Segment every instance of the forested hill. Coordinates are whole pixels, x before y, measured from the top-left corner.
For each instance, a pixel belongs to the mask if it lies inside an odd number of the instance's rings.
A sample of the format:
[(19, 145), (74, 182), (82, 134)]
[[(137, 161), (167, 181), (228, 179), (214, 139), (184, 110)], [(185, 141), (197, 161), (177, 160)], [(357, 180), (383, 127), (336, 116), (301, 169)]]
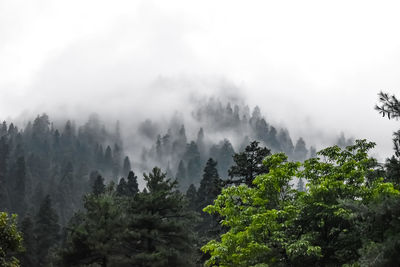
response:
[(89, 191), (94, 180), (99, 173), (116, 181), (121, 174), (130, 170), (129, 159), (125, 158), (125, 166), (122, 165), (124, 161), (124, 154), (122, 142), (118, 131), (108, 132), (94, 116), (84, 125), (77, 127), (71, 121), (67, 121), (64, 127), (60, 129), (54, 127), (48, 116), (44, 114), (29, 122), (24, 129), (19, 129), (12, 123), (3, 122), (0, 128), (0, 209), (15, 212), (22, 217), (28, 212), (35, 213), (45, 195), (49, 194), (53, 200), (62, 224), (65, 224), (75, 211), (82, 207), (81, 200), (83, 195)]
[[(149, 145), (141, 147), (140, 158), (135, 157), (134, 167), (141, 172), (150, 170), (154, 166), (159, 166), (168, 172), (169, 177), (176, 177), (182, 186), (186, 187), (191, 184), (199, 185), (203, 168), (207, 159), (212, 158), (218, 162), (217, 170), (222, 178), (228, 178), (228, 170), (233, 163), (232, 154), (242, 151), (253, 140), (259, 141), (261, 146), (266, 146), (273, 152), (284, 152), (292, 160), (302, 161), (307, 158), (315, 156), (316, 147), (308, 144), (302, 137), (296, 140), (292, 139), (288, 130), (273, 125), (266, 120), (258, 106), (252, 110), (246, 105), (233, 102), (222, 102), (217, 99), (211, 98), (206, 101), (195, 104), (195, 108), (191, 112), (189, 116), (174, 115), (168, 123), (159, 123), (149, 120), (143, 122), (139, 125), (137, 137), (141, 140), (147, 140)], [(341, 148), (353, 143), (351, 139), (346, 139), (343, 134), (335, 141)], [(308, 143), (313, 144), (313, 140), (307, 140)]]
[[(249, 107), (228, 102), (224, 104), (218, 100), (212, 98), (193, 109), (187, 124), (181, 116), (173, 116), (167, 124), (162, 124), (145, 119), (134, 132), (134, 138), (141, 140), (143, 145), (130, 148), (129, 155), (133, 158), (131, 163), (121, 137), (119, 122), (108, 128), (93, 114), (85, 124), (76, 126), (71, 118), (60, 127), (60, 122), (52, 122), (46, 114), (40, 115), (20, 129), (11, 122), (4, 121), (0, 128), (0, 209), (14, 212), (23, 217), (26, 212), (35, 213), (45, 195), (50, 194), (59, 215), (60, 221), (63, 226), (77, 209), (82, 207), (82, 196), (90, 190), (95, 179), (100, 174), (108, 181), (118, 182), (121, 177), (126, 177), (131, 169), (138, 173), (149, 172), (154, 166), (158, 166), (167, 173), (168, 178), (178, 179), (180, 189), (185, 192), (191, 183), (199, 187), (204, 166), (209, 157), (218, 162), (217, 169), (223, 179), (228, 178), (228, 170), (233, 164), (233, 154), (242, 151), (253, 140), (257, 140), (273, 152), (285, 152), (290, 159), (301, 161), (315, 154), (315, 148), (307, 146), (304, 139), (292, 140), (287, 129), (275, 127), (267, 122), (257, 106), (250, 112)], [(342, 137), (337, 141), (344, 147), (349, 140)], [(190, 135), (185, 132), (197, 133)]]

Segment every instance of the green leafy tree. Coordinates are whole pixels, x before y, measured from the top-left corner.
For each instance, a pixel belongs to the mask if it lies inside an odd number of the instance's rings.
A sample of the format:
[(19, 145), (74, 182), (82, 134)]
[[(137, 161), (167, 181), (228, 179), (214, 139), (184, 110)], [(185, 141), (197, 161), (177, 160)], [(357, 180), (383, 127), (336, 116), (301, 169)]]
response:
[(22, 237), (21, 233), (17, 230), (17, 215), (14, 214), (10, 216), (4, 212), (0, 212), (0, 266), (9, 267), (15, 267), (19, 266), (19, 262), (15, 255), (23, 250), (22, 243)]
[[(221, 241), (212, 240), (202, 250), (211, 254), (211, 258), (207, 261), (207, 265), (238, 266), (253, 266), (263, 264), (278, 266), (340, 266), (344, 264), (358, 264), (361, 250), (367, 251), (363, 254), (367, 258), (379, 250), (380, 246), (370, 248), (371, 240), (361, 240), (360, 237), (369, 229), (375, 226), (353, 207), (369, 207), (385, 198), (399, 198), (400, 192), (394, 188), (393, 184), (383, 182), (383, 178), (377, 178), (373, 183), (367, 183), (367, 177), (375, 160), (368, 157), (367, 151), (375, 145), (364, 140), (357, 140), (356, 144), (343, 150), (336, 146), (322, 150), (318, 154), (321, 158), (312, 158), (303, 163), (289, 162), (284, 154), (278, 154), (267, 157), (263, 164), (269, 168), (269, 172), (254, 179), (252, 188), (245, 185), (228, 187), (223, 190), (213, 205), (207, 207), (205, 211), (219, 214), (224, 217), (223, 224), (230, 230), (221, 236)], [(299, 192), (291, 188), (290, 183), (294, 176), (308, 180), (308, 192)], [(393, 240), (388, 240), (389, 247), (397, 247)], [(390, 231), (396, 231), (396, 227), (386, 225)]]

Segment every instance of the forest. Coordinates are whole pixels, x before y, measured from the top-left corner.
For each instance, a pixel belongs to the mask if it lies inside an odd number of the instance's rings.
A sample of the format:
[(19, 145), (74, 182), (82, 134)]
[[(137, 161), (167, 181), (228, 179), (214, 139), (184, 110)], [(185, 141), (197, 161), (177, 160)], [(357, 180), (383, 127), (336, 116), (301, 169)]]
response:
[[(64, 122), (52, 121), (46, 113), (21, 126), (5, 120), (0, 127), (0, 266), (195, 266), (400, 266), (400, 130), (393, 134), (394, 154), (382, 164), (368, 154), (375, 144), (372, 140), (346, 138), (342, 133), (332, 146), (317, 150), (312, 140), (292, 139), (288, 130), (271, 124), (263, 116), (258, 106), (251, 111), (246, 105), (211, 98), (191, 111), (191, 124), (176, 115), (163, 125), (146, 119), (140, 124), (135, 135), (143, 144), (132, 152), (118, 121), (112, 126), (104, 124), (98, 115), (92, 115), (83, 125), (76, 125), (73, 119)], [(381, 92), (375, 110), (385, 118), (397, 120), (400, 116), (400, 103), (396, 96)]]

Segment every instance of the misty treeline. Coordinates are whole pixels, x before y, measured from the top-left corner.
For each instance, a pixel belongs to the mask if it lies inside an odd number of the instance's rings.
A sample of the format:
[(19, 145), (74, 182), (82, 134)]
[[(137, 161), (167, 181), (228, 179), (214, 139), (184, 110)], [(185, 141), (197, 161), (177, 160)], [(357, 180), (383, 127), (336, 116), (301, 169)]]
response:
[[(265, 121), (257, 107), (251, 114), (248, 108), (211, 100), (191, 113), (200, 126), (196, 138), (189, 140), (183, 121), (173, 118), (166, 129), (162, 129), (150, 121), (143, 122), (139, 128), (139, 134), (155, 143), (141, 151), (137, 161), (131, 162), (125, 150), (118, 123), (111, 132), (93, 115), (86, 124), (78, 127), (68, 120), (62, 128), (54, 126), (46, 115), (41, 115), (21, 129), (5, 121), (0, 129), (0, 210), (8, 212), (0, 214), (0, 266), (127, 266), (265, 266), (336, 266), (345, 264), (379, 266), (398, 266), (400, 199), (399, 133), (395, 136), (396, 154), (384, 164), (379, 164), (366, 153), (374, 144), (361, 140), (353, 142), (341, 136), (336, 146), (325, 149), (316, 154), (315, 148), (308, 148), (301, 137), (293, 144), (287, 129), (277, 129)], [(397, 99), (381, 94), (380, 112), (393, 118), (399, 115)], [(134, 173), (133, 169), (145, 171), (141, 185), (141, 178)], [(217, 133), (228, 136), (218, 142)]]

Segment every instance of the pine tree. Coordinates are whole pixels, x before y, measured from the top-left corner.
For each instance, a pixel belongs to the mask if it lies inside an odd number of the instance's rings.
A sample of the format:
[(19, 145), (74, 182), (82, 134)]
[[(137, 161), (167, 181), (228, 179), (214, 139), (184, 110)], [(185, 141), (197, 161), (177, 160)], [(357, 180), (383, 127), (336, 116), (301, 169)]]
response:
[(192, 184), (191, 184), (188, 189), (186, 193), (186, 197), (188, 201), (188, 207), (190, 210), (197, 211), (197, 192), (196, 187)]
[(127, 194), (128, 196), (132, 196), (136, 195), (139, 191), (137, 179), (137, 177), (134, 173), (133, 171), (130, 171), (128, 175), (127, 182)]
[(265, 147), (259, 147), (259, 141), (253, 141), (246, 147), (244, 152), (236, 153), (233, 157), (235, 164), (229, 169), (229, 173), (230, 179), (225, 184), (234, 184), (238, 185), (241, 184), (245, 184), (250, 187), (253, 186), (252, 182), (257, 175), (268, 173), (268, 167), (262, 164), (263, 159), (270, 154), (270, 150)]
[(60, 227), (58, 223), (58, 216), (56, 212), (52, 206), (52, 202), (49, 195), (47, 195), (41, 204), (38, 213), (36, 214), (34, 232), (36, 239), (36, 254), (38, 261), (38, 266), (46, 266), (49, 260), (48, 258), (50, 249), (53, 247), (57, 246), (59, 238), (59, 233)]
[(305, 187), (304, 182), (302, 178), (299, 178), (297, 185), (297, 190), (303, 192), (306, 190)]
[(202, 211), (202, 209), (208, 205), (212, 204), (213, 201), (220, 192), (221, 190), (221, 182), (218, 173), (217, 166), (217, 162), (210, 158), (207, 162), (203, 173), (203, 177), (200, 183), (200, 187), (199, 187), (197, 195), (198, 195), (197, 201), (198, 207), (198, 211)]
[(7, 189), (8, 185), (6, 182), (8, 164), (9, 148), (6, 138), (4, 136), (0, 138), (0, 210), (5, 210), (10, 208), (10, 202)]
[(104, 178), (101, 176), (99, 174), (94, 182), (92, 189), (92, 193), (97, 196), (98, 195), (102, 194), (106, 191), (105, 190)]
[(125, 178), (121, 178), (117, 186), (116, 193), (119, 196), (127, 196), (127, 184), (125, 180)]
[(123, 174), (124, 176), (129, 174), (129, 173), (132, 169), (131, 170), (131, 165), (130, 160), (128, 156), (126, 156), (124, 160), (123, 167)]
[(306, 159), (307, 157), (308, 151), (306, 147), (305, 141), (300, 137), (296, 143), (294, 150), (293, 156), (294, 160), (298, 161), (302, 161)]
[(13, 205), (14, 207), (15, 212), (22, 218), (24, 216), (26, 209), (27, 205), (26, 200), (26, 175), (25, 160), (23, 156), (18, 158), (16, 163), (15, 178), (14, 201)]
[(132, 202), (129, 207), (128, 214), (131, 215), (127, 218), (128, 224), (128, 229), (124, 235), (123, 239), (124, 243), (123, 247), (131, 249), (126, 251), (130, 256), (130, 266), (192, 266), (191, 260), (193, 241), (192, 237), (193, 213), (186, 208), (185, 197), (176, 190), (176, 183), (166, 179), (166, 175), (158, 168), (154, 168), (150, 174), (144, 174), (144, 179), (147, 184), (147, 191), (137, 195), (137, 201)]
[(185, 188), (187, 186), (188, 182), (187, 178), (186, 169), (184, 164), (182, 160), (180, 160), (178, 167), (177, 173), (176, 175), (176, 179), (178, 182), (180, 188)]
[(35, 252), (36, 247), (35, 246), (34, 225), (34, 224), (30, 215), (28, 214), (22, 221), (20, 224), (20, 229), (22, 234), (23, 240), (23, 246), (25, 250), (20, 256), (21, 261), (21, 265), (24, 266), (36, 266), (36, 262), (37, 260)]
[(112, 171), (113, 164), (112, 151), (110, 146), (107, 146), (106, 151), (105, 149), (104, 161), (105, 167), (107, 171)]
[(106, 192), (102, 194), (89, 194), (84, 197), (84, 203), (85, 211), (77, 213), (70, 221), (67, 228), (68, 229), (65, 242), (60, 253), (62, 261), (59, 265), (67, 267), (72, 266), (100, 266), (104, 267), (111, 266), (131, 266), (125, 264), (130, 255), (128, 254), (122, 254), (121, 239), (121, 235), (125, 229), (122, 217), (127, 215), (122, 210), (121, 202), (114, 197), (114, 190), (108, 186)]

